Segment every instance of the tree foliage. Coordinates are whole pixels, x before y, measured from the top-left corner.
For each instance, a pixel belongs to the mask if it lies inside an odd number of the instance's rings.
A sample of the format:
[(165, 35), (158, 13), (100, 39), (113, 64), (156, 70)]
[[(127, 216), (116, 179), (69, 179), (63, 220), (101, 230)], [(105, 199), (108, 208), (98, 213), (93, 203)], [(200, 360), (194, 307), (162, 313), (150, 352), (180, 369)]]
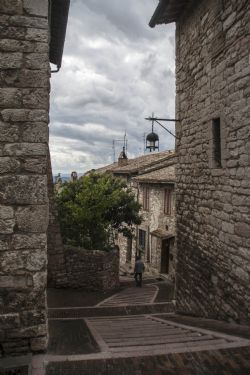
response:
[(75, 181), (65, 182), (57, 194), (56, 198), (57, 202), (58, 214), (64, 243), (81, 246), (87, 249), (108, 249), (113, 245), (114, 233), (118, 232), (122, 233), (126, 236), (132, 236), (133, 232), (133, 226), (141, 223), (141, 217), (139, 213), (140, 206), (130, 188), (127, 188), (126, 181), (107, 175), (103, 175), (92, 173), (90, 175), (82, 177)]

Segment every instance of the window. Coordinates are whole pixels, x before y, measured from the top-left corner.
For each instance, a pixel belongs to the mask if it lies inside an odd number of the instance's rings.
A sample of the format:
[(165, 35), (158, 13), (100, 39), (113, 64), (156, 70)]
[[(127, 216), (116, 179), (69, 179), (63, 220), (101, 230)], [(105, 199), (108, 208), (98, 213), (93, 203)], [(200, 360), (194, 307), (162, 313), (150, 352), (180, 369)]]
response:
[(170, 215), (172, 214), (173, 202), (173, 188), (166, 188), (164, 194), (164, 212), (166, 215)]
[(139, 229), (139, 247), (143, 250), (145, 250), (146, 246), (146, 231), (141, 229)]
[(127, 240), (127, 249), (126, 260), (127, 262), (131, 262), (132, 256), (132, 238), (128, 237)]
[(220, 118), (217, 118), (212, 120), (212, 157), (213, 167), (216, 168), (221, 168), (221, 129)]
[(143, 187), (143, 209), (145, 210), (149, 210), (149, 188), (147, 187)]

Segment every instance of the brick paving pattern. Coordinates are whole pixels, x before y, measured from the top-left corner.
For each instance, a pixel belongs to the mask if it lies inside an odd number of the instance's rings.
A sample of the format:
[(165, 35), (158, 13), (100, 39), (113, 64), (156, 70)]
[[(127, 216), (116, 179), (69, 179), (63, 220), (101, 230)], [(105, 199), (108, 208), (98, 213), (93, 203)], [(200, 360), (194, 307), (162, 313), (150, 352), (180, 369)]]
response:
[(110, 353), (112, 357), (120, 357), (131, 356), (135, 352), (145, 355), (192, 351), (198, 351), (204, 349), (208, 350), (250, 345), (250, 341), (243, 339), (202, 329), (190, 327), (155, 317), (151, 315), (138, 315), (140, 316), (118, 317), (88, 318), (86, 321), (96, 340), (104, 352)]
[(115, 306), (115, 307), (127, 305), (143, 305), (153, 303), (158, 292), (158, 287), (155, 285), (147, 285), (140, 288), (138, 287), (134, 287), (128, 288), (122, 291), (99, 303), (97, 306), (107, 307), (111, 307)]

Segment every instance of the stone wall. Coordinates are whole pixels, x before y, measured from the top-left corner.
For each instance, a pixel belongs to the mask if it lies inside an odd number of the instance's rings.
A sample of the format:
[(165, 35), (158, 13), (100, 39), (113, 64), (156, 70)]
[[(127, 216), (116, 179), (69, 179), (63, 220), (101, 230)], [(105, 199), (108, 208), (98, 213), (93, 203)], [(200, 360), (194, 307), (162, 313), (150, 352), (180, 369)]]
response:
[(0, 355), (19, 354), (30, 351), (38, 351), (46, 349), (47, 343), (46, 284), (47, 245), (48, 205), (47, 181), (48, 127), (49, 92), (48, 31), (48, 6), (47, 1), (9, 0), (0, 0), (0, 165), (0, 343)]
[(67, 281), (66, 268), (65, 257), (62, 239), (55, 200), (55, 196), (53, 179), (51, 165), (50, 157), (48, 155), (48, 167), (47, 171), (48, 181), (49, 212), (49, 221), (47, 233), (47, 255), (48, 259), (47, 272), (48, 273), (47, 282), (48, 287), (63, 287), (67, 286)]
[(82, 288), (93, 291), (104, 291), (116, 289), (119, 287), (119, 252), (114, 250), (114, 251), (107, 252), (98, 250), (87, 250), (70, 246), (65, 246), (65, 254), (67, 278), (67, 286), (71, 288)]
[[(177, 309), (182, 312), (246, 323), (250, 323), (249, 309), (250, 303), (250, 215), (250, 100), (249, 96), (250, 70), (249, 50), (250, 46), (250, 2), (246, 0), (205, 0), (194, 2), (192, 7), (183, 16), (177, 25), (176, 38), (176, 88), (177, 92), (176, 115), (181, 121), (177, 126), (177, 151), (179, 159), (177, 166), (177, 225), (178, 247), (177, 283)], [(216, 167), (211, 161), (213, 150), (211, 129), (214, 118), (221, 118), (221, 167)]]

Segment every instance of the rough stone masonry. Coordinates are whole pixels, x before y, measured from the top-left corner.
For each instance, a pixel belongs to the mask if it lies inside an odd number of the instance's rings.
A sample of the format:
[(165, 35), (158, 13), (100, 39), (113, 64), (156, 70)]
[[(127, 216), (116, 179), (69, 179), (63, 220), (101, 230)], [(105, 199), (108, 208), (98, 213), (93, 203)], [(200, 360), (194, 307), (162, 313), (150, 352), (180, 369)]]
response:
[(48, 209), (47, 176), (49, 88), (49, 79), (50, 73), (48, 55), (48, 0), (0, 0), (0, 7), (0, 159), (0, 343), (0, 356), (10, 353), (19, 354), (29, 351), (37, 351), (44, 350), (47, 345), (46, 288), (47, 241)]
[[(177, 22), (176, 41), (176, 88), (177, 92), (176, 117), (181, 120), (177, 127), (177, 152), (180, 160), (177, 166), (177, 234), (178, 243), (177, 288), (177, 307), (178, 311), (250, 324), (250, 124), (250, 2), (246, 0), (205, 0), (192, 2), (192, 6), (182, 14)], [(212, 132), (213, 126), (220, 123), (220, 134)], [(220, 139), (219, 153), (215, 154), (216, 145), (215, 136)]]

